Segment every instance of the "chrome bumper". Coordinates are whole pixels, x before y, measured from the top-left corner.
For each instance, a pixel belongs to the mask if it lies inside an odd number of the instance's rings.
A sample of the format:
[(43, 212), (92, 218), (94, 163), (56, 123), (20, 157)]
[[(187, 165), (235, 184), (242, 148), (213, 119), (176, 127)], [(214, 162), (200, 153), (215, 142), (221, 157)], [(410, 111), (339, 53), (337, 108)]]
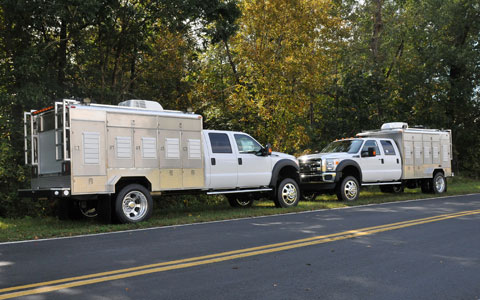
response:
[(336, 172), (324, 172), (326, 173), (312, 174), (301, 174), (300, 172), (300, 180), (302, 183), (306, 183), (319, 182), (331, 183), (335, 182), (335, 181), (337, 174)]

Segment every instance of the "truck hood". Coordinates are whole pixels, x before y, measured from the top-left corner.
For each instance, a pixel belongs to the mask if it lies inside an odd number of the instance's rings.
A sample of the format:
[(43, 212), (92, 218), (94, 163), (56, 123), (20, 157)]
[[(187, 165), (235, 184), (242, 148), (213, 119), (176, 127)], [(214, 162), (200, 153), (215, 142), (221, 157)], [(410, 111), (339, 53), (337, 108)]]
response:
[(298, 160), (301, 161), (307, 161), (313, 159), (323, 159), (321, 160), (330, 159), (341, 159), (350, 158), (354, 155), (344, 152), (340, 152), (342, 153), (320, 153), (305, 155), (299, 157)]
[(286, 159), (293, 160), (293, 161), (298, 162), (297, 161), (296, 157), (291, 155), (279, 152), (274, 152), (276, 151), (272, 152), (271, 156), (277, 158), (278, 160), (282, 159)]

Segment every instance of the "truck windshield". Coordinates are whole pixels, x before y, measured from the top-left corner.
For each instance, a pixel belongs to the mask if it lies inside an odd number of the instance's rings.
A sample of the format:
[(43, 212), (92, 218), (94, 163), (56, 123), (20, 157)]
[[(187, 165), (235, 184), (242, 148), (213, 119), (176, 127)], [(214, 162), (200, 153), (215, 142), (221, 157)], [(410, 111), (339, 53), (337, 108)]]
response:
[(346, 152), (351, 154), (356, 153), (358, 152), (363, 142), (363, 140), (341, 140), (343, 141), (338, 141), (332, 142), (324, 148), (321, 152), (324, 153), (331, 153)]

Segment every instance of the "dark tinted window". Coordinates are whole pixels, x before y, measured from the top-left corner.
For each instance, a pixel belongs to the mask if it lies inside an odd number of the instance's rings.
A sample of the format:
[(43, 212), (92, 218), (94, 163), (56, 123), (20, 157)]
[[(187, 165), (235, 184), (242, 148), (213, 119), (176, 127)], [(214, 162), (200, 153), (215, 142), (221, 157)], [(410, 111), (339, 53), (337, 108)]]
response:
[(211, 144), (213, 154), (214, 153), (232, 153), (232, 150), (229, 139), (227, 135), (228, 134), (220, 133), (209, 133), (210, 142)]
[(376, 155), (380, 155), (379, 149), (377, 145), (376, 141), (372, 140), (367, 140), (369, 141), (366, 141), (362, 149), (362, 153), (364, 152), (368, 152), (368, 148), (373, 147), (376, 153)]
[(384, 151), (385, 155), (396, 155), (394, 148), (391, 142), (389, 141), (382, 140), (381, 143), (382, 146)]

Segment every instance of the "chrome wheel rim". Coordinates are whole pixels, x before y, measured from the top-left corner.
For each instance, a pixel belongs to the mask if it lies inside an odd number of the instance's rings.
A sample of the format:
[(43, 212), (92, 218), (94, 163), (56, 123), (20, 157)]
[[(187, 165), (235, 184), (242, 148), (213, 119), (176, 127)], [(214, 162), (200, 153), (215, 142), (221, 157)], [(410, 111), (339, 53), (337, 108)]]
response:
[(438, 193), (442, 193), (444, 191), (445, 187), (445, 178), (443, 176), (439, 176), (435, 179), (435, 183), (436, 189)]
[(346, 182), (344, 186), (344, 193), (348, 201), (351, 201), (355, 199), (358, 193), (358, 187), (355, 181), (351, 180), (350, 180)]
[(394, 185), (392, 188), (394, 192), (398, 193), (402, 191), (402, 186), (400, 185)]
[(96, 209), (94, 208), (86, 209), (80, 208), (80, 212), (83, 213), (81, 214), (88, 218), (93, 218), (99, 215)]
[(237, 198), (236, 201), (240, 207), (241, 205), (242, 207), (247, 206), (249, 205), (251, 200), (241, 200)]
[(298, 193), (296, 188), (294, 184), (290, 183), (287, 183), (282, 189), (282, 199), (286, 204), (291, 205), (295, 203), (296, 202)]
[(125, 216), (130, 220), (135, 221), (140, 219), (145, 216), (148, 206), (148, 202), (146, 196), (142, 193), (138, 191), (131, 191), (123, 198), (122, 203), (122, 209)]
[(93, 218), (97, 216), (98, 214), (98, 212), (96, 208), (94, 207), (88, 207), (86, 201), (83, 201), (79, 203), (79, 209), (82, 215), (88, 218)]

